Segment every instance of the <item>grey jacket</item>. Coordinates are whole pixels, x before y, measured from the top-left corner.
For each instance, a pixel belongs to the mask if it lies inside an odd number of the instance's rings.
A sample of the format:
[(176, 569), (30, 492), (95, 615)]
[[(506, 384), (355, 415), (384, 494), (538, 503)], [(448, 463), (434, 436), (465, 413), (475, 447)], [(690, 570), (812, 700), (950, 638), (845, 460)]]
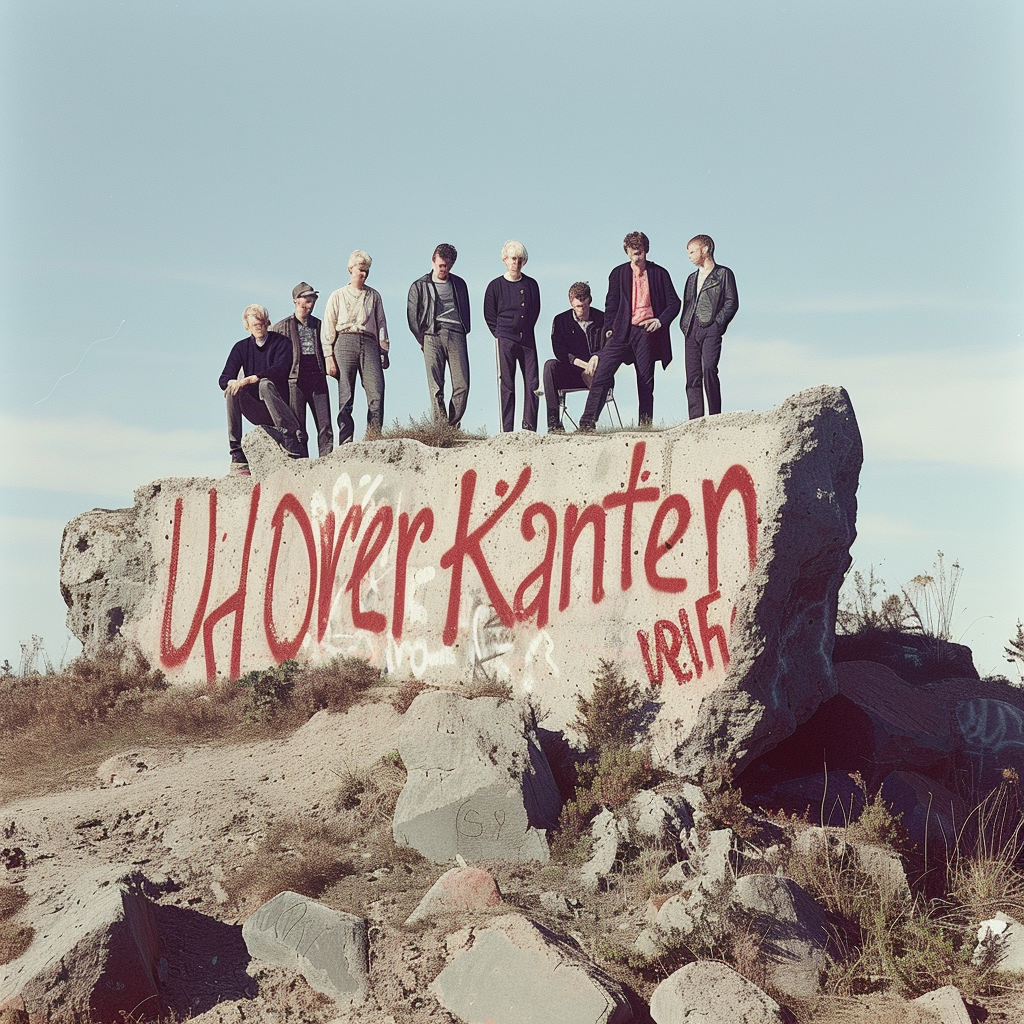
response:
[[(432, 279), (432, 273), (428, 273), (413, 282), (409, 290), (407, 302), (407, 319), (410, 330), (422, 348), (424, 335), (433, 331), (435, 324), (435, 311), (437, 299), (437, 292)], [(456, 275), (450, 273), (448, 279), (452, 284), (456, 307), (465, 329), (465, 333), (469, 335), (471, 327), (468, 289), (464, 280)]]

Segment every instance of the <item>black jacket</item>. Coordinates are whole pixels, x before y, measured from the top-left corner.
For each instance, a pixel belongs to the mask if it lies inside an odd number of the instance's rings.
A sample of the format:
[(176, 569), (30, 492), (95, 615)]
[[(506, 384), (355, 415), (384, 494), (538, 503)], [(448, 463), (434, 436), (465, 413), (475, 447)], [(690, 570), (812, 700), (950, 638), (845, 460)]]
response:
[(576, 359), (586, 362), (603, 347), (604, 341), (603, 327), (605, 318), (603, 311), (592, 306), (590, 313), (592, 321), (586, 332), (580, 326), (572, 309), (559, 314), (553, 319), (551, 334), (552, 347), (555, 358), (562, 363), (574, 368)]
[(699, 327), (706, 328), (714, 324), (723, 335), (738, 309), (738, 297), (734, 275), (729, 268), (716, 264), (708, 275), (698, 297), (697, 290), (698, 271), (694, 271), (687, 279), (685, 286), (681, 327), (684, 335), (689, 334), (695, 317)]
[(519, 282), (511, 282), (502, 275), (489, 283), (485, 292), (483, 312), (485, 321), (490, 331), (496, 338), (513, 342), (536, 349), (535, 328), (541, 309), (540, 291), (536, 280), (523, 273)]
[[(654, 361), (660, 360), (666, 369), (672, 359), (669, 325), (679, 313), (681, 304), (668, 271), (649, 260), (646, 265), (652, 306), (655, 316), (661, 323), (662, 327), (651, 335), (650, 343)], [(608, 294), (605, 305), (605, 335), (608, 340), (614, 339), (618, 341), (628, 336), (631, 327), (632, 313), (633, 275), (631, 264), (627, 262), (615, 268), (609, 276)]]
[[(435, 327), (435, 312), (438, 295), (430, 272), (414, 281), (410, 287), (407, 302), (407, 319), (410, 330), (422, 348), (424, 335), (433, 332)], [(450, 273), (448, 279), (452, 284), (456, 308), (462, 321), (466, 335), (470, 333), (471, 326), (468, 288), (463, 278)]]

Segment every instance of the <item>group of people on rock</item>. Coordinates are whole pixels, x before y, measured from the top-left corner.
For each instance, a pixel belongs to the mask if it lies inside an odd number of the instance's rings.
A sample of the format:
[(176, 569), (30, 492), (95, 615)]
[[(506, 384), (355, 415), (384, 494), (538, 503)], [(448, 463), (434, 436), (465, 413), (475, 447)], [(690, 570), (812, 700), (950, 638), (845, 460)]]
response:
[[(722, 411), (718, 370), (722, 338), (739, 306), (733, 271), (714, 262), (714, 240), (701, 233), (687, 243), (687, 255), (696, 269), (688, 276), (681, 300), (666, 269), (648, 260), (649, 240), (643, 232), (633, 231), (622, 242), (628, 261), (611, 271), (604, 311), (595, 307), (587, 282), (572, 283), (568, 293), (570, 308), (553, 318), (551, 338), (554, 357), (545, 362), (541, 389), (535, 331), (541, 310), (538, 282), (522, 272), (529, 255), (520, 241), (507, 241), (500, 252), (507, 271), (487, 284), (483, 306), (484, 321), (496, 341), (502, 431), (515, 430), (516, 375), (523, 377), (522, 429), (536, 432), (540, 394), (545, 397), (548, 433), (565, 433), (560, 414), (560, 394), (574, 390), (589, 390), (579, 430), (593, 431), (621, 365), (632, 363), (636, 376), (641, 426), (653, 421), (655, 363), (667, 368), (672, 358), (669, 324), (680, 314), (685, 347), (686, 389), (689, 419), (704, 415), (706, 393), (709, 414)], [(307, 457), (307, 408), (312, 412), (320, 457), (333, 451), (334, 437), (327, 376), (338, 379), (338, 445), (354, 440), (353, 411), (357, 376), (368, 404), (366, 438), (378, 437), (384, 422), (385, 372), (389, 365), (390, 340), (380, 293), (365, 283), (373, 260), (358, 249), (348, 259), (349, 282), (329, 295), (322, 321), (312, 315), (319, 293), (305, 281), (293, 288), (294, 313), (272, 326), (264, 306), (251, 303), (242, 314), (248, 335), (232, 347), (219, 381), (226, 400), (232, 472), (249, 473), (241, 443), (243, 418), (266, 428), (292, 457)], [(452, 272), (458, 253), (446, 242), (433, 251), (430, 271), (412, 283), (407, 300), (407, 323), (423, 354), (433, 414), (457, 427), (466, 412), (470, 383), (470, 364), (467, 337), (472, 326), (467, 282)], [(445, 403), (446, 373), (450, 378), (450, 399)]]

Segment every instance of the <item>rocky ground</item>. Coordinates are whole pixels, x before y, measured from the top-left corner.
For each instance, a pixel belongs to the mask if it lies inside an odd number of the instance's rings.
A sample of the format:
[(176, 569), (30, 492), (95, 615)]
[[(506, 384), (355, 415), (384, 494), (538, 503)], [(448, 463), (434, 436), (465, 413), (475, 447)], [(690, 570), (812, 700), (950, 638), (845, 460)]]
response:
[[(450, 864), (432, 864), (390, 842), (390, 815), (377, 818), (364, 799), (368, 780), (375, 780), (384, 807), (388, 782), (401, 783), (394, 755), (401, 716), (387, 701), (359, 704), (344, 714), (318, 713), (288, 738), (241, 744), (212, 744), (130, 749), (102, 762), (91, 781), (70, 790), (19, 800), (0, 808), (7, 880), (30, 895), (19, 917), (39, 929), (65, 911), (77, 880), (115, 864), (140, 873), (144, 893), (155, 905), (160, 941), (159, 980), (165, 1015), (202, 1021), (266, 1021), (457, 1022), (461, 1019), (442, 1007), (428, 989), (449, 960), (452, 934), (467, 927), (485, 928), (506, 913), (519, 912), (561, 936), (631, 987), (634, 1019), (647, 1020), (646, 1002), (659, 978), (645, 984), (607, 954), (609, 948), (628, 949), (651, 922), (648, 894), (658, 890), (658, 867), (596, 890), (584, 882), (578, 868), (530, 863), (484, 862), (501, 890), (502, 904), (404, 925), (423, 895)], [(323, 904), (367, 919), (370, 951), (369, 994), (365, 1004), (347, 1011), (312, 989), (298, 973), (251, 958), (242, 935), (242, 923), (274, 892), (297, 888), (318, 871), (326, 873), (318, 886)], [(913, 1021), (916, 1010), (898, 999), (878, 996), (844, 999), (828, 996), (799, 1004), (800, 1021)], [(1024, 996), (1011, 993), (976, 1004), (973, 1020), (1024, 1021)], [(664, 975), (680, 965), (666, 960)]]

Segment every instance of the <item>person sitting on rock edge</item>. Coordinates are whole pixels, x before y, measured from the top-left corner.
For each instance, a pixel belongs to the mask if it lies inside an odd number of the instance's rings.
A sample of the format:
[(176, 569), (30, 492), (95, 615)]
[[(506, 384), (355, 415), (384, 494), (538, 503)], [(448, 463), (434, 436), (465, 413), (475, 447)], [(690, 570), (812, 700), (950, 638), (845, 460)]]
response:
[(292, 355), (289, 339), (269, 330), (270, 318), (266, 308), (258, 304), (249, 304), (243, 312), (243, 324), (250, 334), (232, 347), (219, 380), (226, 401), (231, 472), (242, 475), (249, 475), (248, 465), (241, 447), (243, 416), (255, 425), (264, 427), (291, 457), (302, 457), (297, 419), (282, 395), (287, 393), (288, 374)]

